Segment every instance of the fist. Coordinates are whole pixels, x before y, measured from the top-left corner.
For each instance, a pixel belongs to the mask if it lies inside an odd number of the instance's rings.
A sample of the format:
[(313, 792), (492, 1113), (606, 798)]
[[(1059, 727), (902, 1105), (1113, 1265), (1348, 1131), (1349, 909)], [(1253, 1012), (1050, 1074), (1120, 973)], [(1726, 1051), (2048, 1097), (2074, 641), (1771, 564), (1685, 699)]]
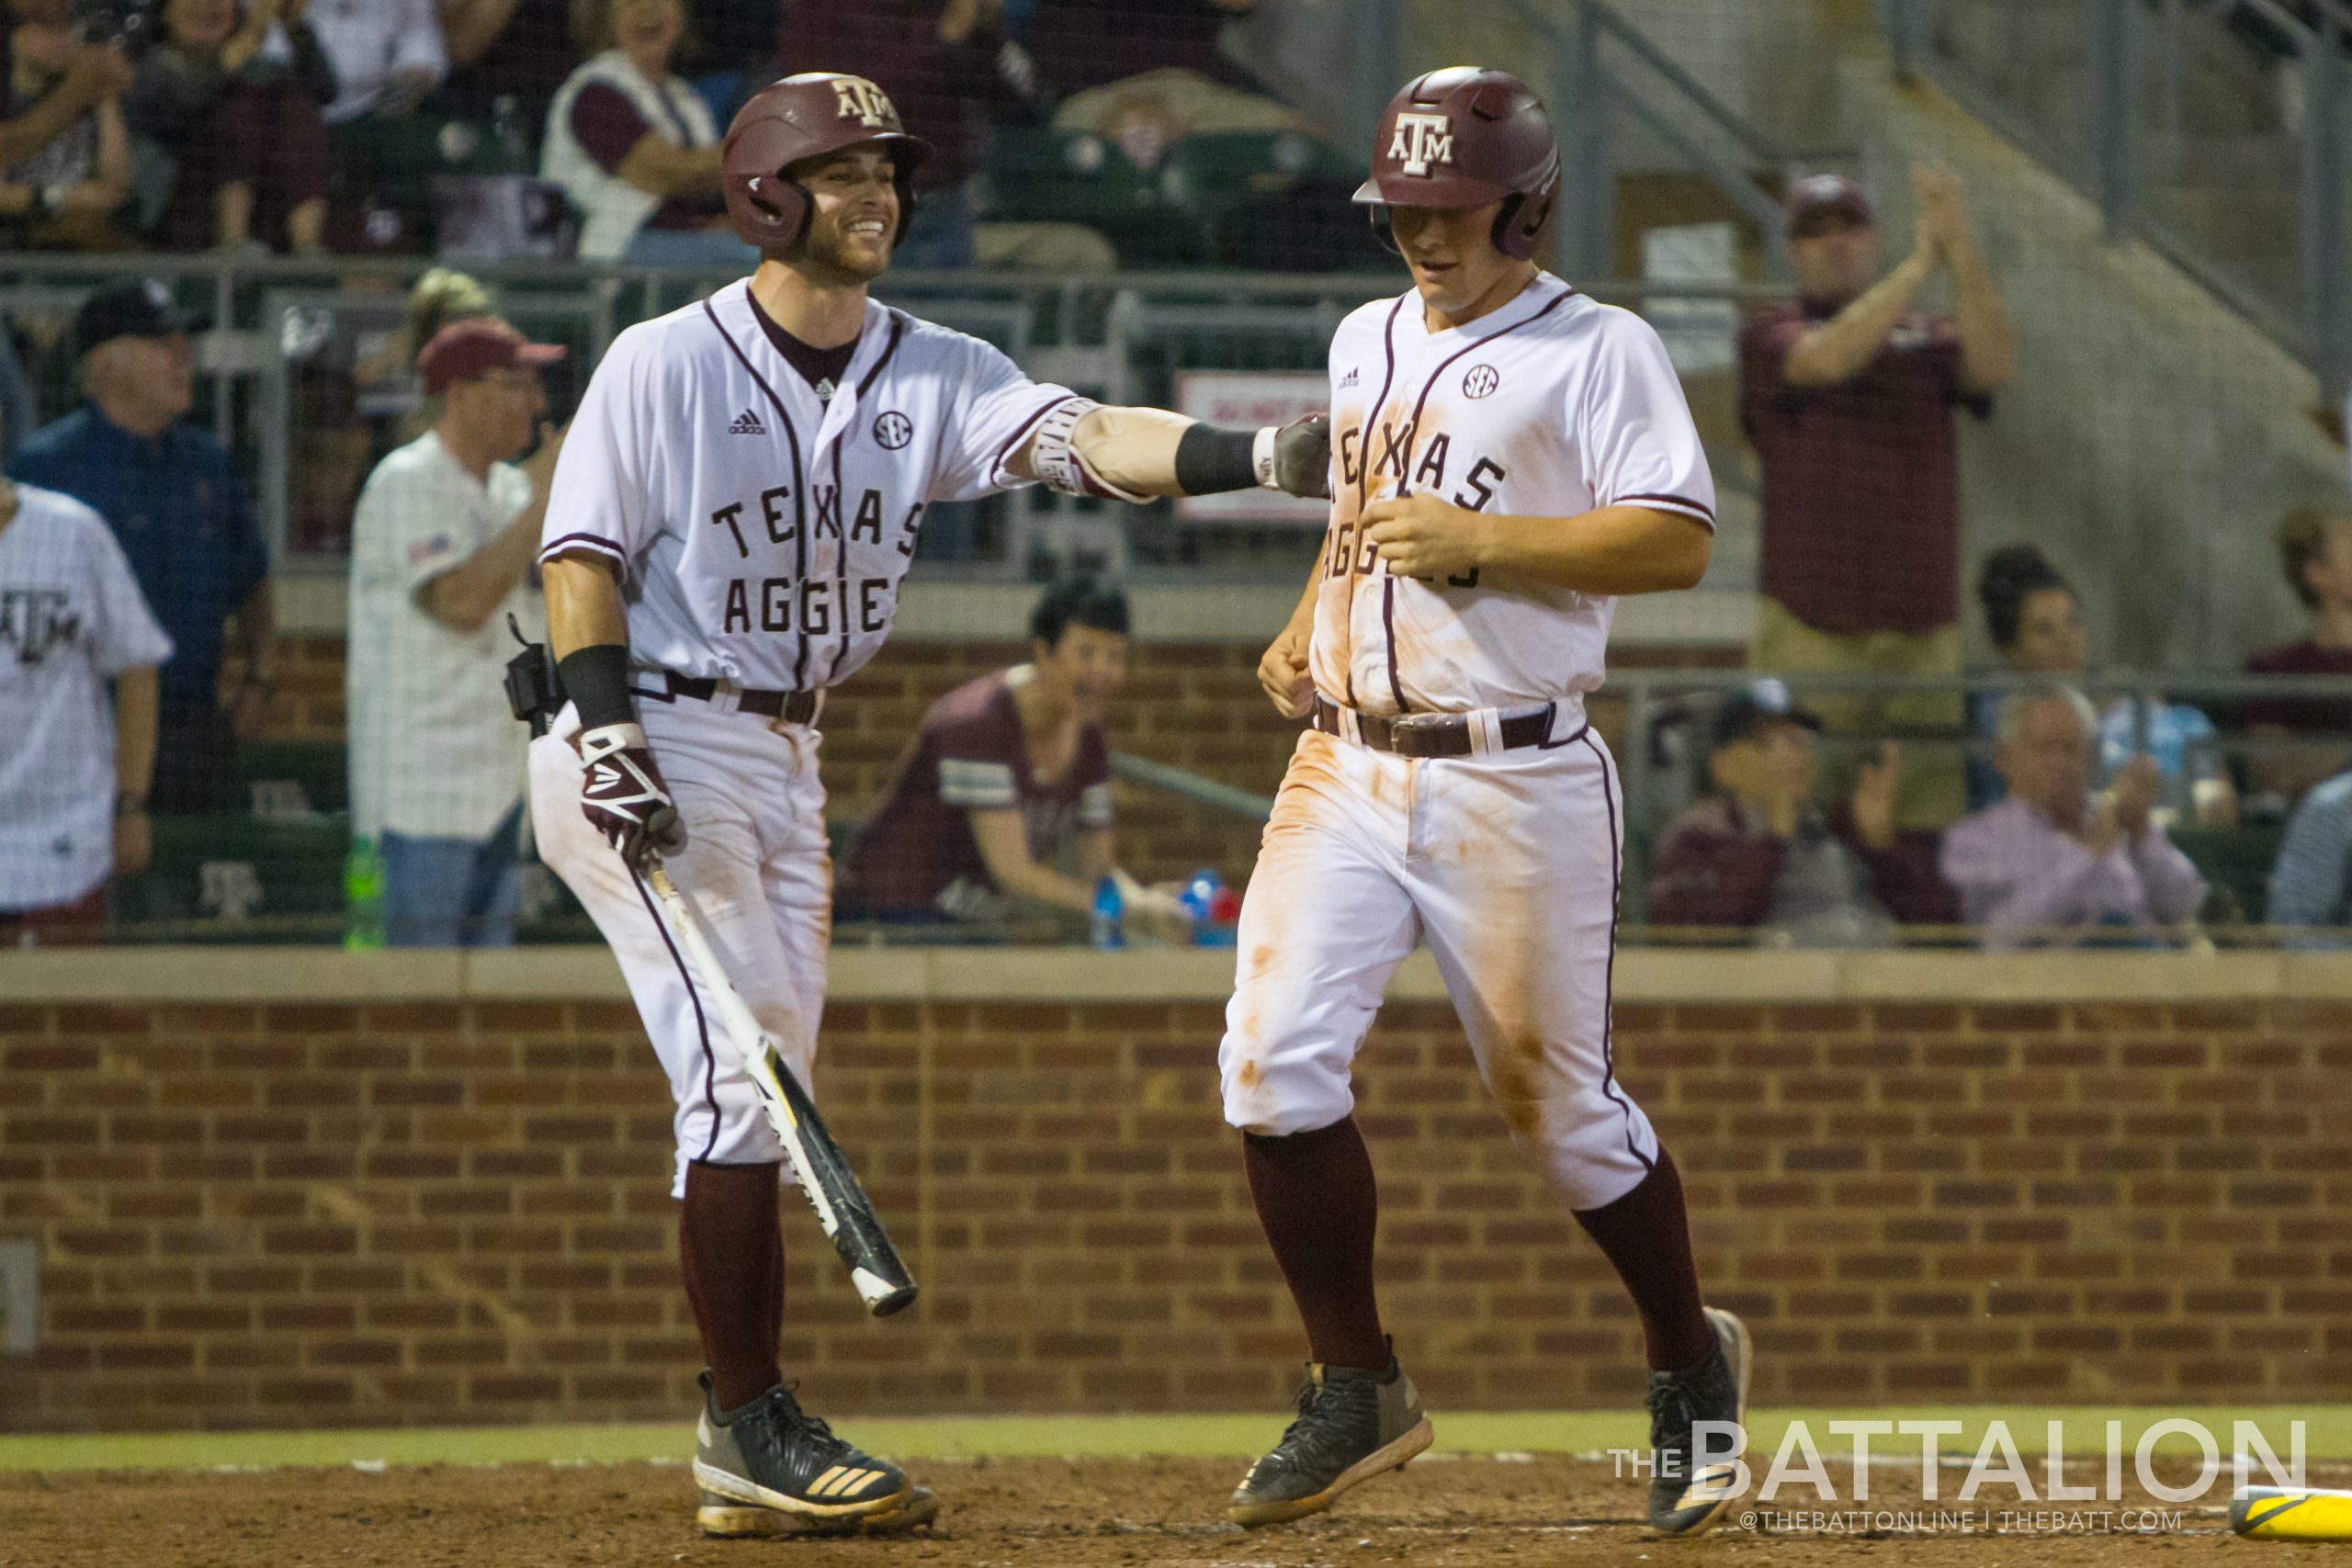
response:
[(1278, 488), (1292, 496), (1329, 499), (1330, 423), (1328, 414), (1314, 413), (1280, 427), (1274, 437), (1273, 478)]
[(642, 727), (630, 723), (603, 726), (582, 733), (575, 743), (584, 764), (582, 800), (582, 814), (633, 869), (641, 869), (650, 852), (674, 853), (686, 844), (685, 828), (653, 758)]
[(1358, 523), (1362, 536), (1373, 544), (1393, 576), (1433, 579), (1464, 577), (1478, 570), (1486, 554), (1487, 520), (1477, 513), (1453, 504), (1426, 491), (1374, 502), (1364, 509)]
[(1294, 719), (1305, 717), (1313, 706), (1314, 688), (1308, 667), (1309, 626), (1287, 626), (1267, 649), (1257, 671), (1261, 686), (1282, 716)]

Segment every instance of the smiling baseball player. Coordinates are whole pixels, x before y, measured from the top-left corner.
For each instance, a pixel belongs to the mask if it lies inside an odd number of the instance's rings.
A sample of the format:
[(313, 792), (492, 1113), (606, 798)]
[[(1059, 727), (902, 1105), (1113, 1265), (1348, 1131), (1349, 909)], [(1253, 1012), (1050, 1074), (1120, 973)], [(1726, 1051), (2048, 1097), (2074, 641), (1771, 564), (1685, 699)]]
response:
[(1692, 587), (1706, 569), (1713, 530), (1713, 479), (1663, 345), (1638, 317), (1589, 299), (1530, 260), (1559, 187), (1559, 157), (1543, 106), (1521, 81), (1500, 71), (1453, 68), (1419, 77), (1393, 98), (1379, 126), (1373, 176), (1357, 194), (1408, 261), (1414, 287), (1348, 317), (1329, 351), (1336, 476), (1330, 528), (1316, 577), (1261, 667), (1261, 680), (1285, 715), (1313, 717), (1284, 777), (1242, 909), (1237, 981), (1220, 1055), (1226, 1117), (1244, 1133), (1245, 1164), (1257, 1211), (1304, 1320), (1313, 1356), (1295, 1421), (1240, 1483), (1230, 1515), (1245, 1526), (1297, 1518), (1427, 1448), (1432, 1430), (1383, 1332), (1374, 1289), (1374, 1177), (1351, 1108), (1350, 1068), (1396, 965), (1426, 939), (1512, 1136), (1556, 1187), (1630, 1289), (1645, 1331), (1657, 1475), (1648, 1502), (1652, 1524), (1669, 1535), (1704, 1530), (1732, 1500), (1724, 1466), (1692, 1473), (1692, 1424), (1742, 1417), (1747, 1339), (1735, 1317), (1702, 1306), (1674, 1162), (1612, 1074), (1609, 999), (1621, 869), (1620, 791), (1609, 753), (1584, 716), (1584, 695), (1600, 686), (1614, 596)]
[(783, 1150), (695, 976), (670, 943), (641, 874), (656, 850), (714, 927), (720, 959), (803, 1084), (808, 1084), (825, 984), (831, 886), (816, 728), (825, 693), (869, 660), (888, 633), (927, 506), (1042, 481), (1069, 491), (1132, 500), (1283, 482), (1295, 493), (1328, 494), (1328, 425), (1316, 421), (1257, 432), (1221, 432), (1159, 410), (1106, 408), (1027, 378), (997, 349), (867, 299), (911, 212), (910, 173), (925, 151), (872, 81), (821, 72), (788, 77), (756, 95), (736, 117), (721, 149), (724, 194), (737, 231), (763, 254), (754, 276), (617, 336), (589, 385), (556, 470), (541, 553), (553, 652), (567, 704), (531, 751), (533, 815), (543, 857), (578, 895), (616, 953), (674, 1092), (683, 1273), (708, 1363), (695, 1468), (707, 1532), (733, 1534), (899, 1529), (931, 1517), (935, 1505), (899, 1467), (858, 1450), (799, 1407), (777, 1364), (784, 1269), (776, 1209)]

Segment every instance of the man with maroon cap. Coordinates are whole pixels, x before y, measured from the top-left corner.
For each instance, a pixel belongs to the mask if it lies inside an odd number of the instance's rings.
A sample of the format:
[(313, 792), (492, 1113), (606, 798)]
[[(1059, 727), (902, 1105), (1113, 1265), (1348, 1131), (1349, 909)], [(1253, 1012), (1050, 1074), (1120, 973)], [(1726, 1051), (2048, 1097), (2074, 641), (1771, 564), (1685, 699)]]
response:
[[(1957, 675), (1962, 663), (1959, 621), (1960, 524), (1953, 406), (1988, 417), (1991, 392), (2010, 377), (2016, 355), (2012, 325), (1968, 228), (1958, 178), (1939, 166), (1912, 170), (1917, 221), (1913, 251), (1882, 278), (1872, 207), (1854, 181), (1829, 174), (1796, 181), (1788, 197), (1788, 254), (1800, 298), (1757, 312), (1741, 332), (1742, 423), (1758, 456), (1762, 482), (1760, 601), (1750, 664), (1773, 674)], [(1815, 704), (1832, 728), (1870, 733), (1894, 727), (1959, 729), (1963, 709), (1960, 693), (1821, 696)], [(1941, 828), (1963, 808), (1962, 757), (1957, 747), (1914, 747), (1899, 809), (1905, 828)], [(1920, 291), (1939, 273), (1949, 274), (1956, 298), (1955, 318), (1916, 310)]]
[(694, 1468), (707, 1534), (897, 1531), (931, 1517), (936, 1504), (899, 1466), (858, 1450), (801, 1407), (779, 1364), (785, 1273), (777, 1190), (792, 1177), (757, 1089), (707, 1002), (709, 984), (673, 948), (644, 879), (657, 857), (706, 917), (737, 987), (797, 1079), (809, 1083), (826, 978), (831, 885), (816, 728), (827, 691), (854, 673), (885, 640), (927, 508), (1043, 481), (1070, 493), (1128, 501), (1265, 486), (1328, 494), (1328, 425), (1220, 431), (1161, 410), (1108, 407), (1029, 378), (998, 349), (868, 299), (907, 229), (916, 165), (928, 152), (873, 80), (819, 71), (770, 85), (740, 110), (720, 149), (722, 190), (738, 233), (761, 254), (754, 275), (617, 337), (590, 382), (557, 473), (540, 553), (563, 705), (530, 751), (532, 818), (544, 860), (571, 886), (612, 946), (673, 1089), (682, 1273), (707, 1361)]
[[(359, 497), (352, 531), (349, 646), (346, 665), (349, 768), (355, 836), (373, 841), (385, 869), (385, 940), (392, 946), (498, 946), (511, 942), (525, 776), (523, 746), (510, 717), (501, 676), (513, 647), (504, 623), (510, 614), (535, 637), (544, 615), (528, 579), (562, 435), (539, 421), (547, 407), (539, 372), (563, 356), (562, 347), (530, 343), (504, 321), (481, 317), (446, 326), (421, 351), (417, 363), (435, 413), (429, 430), (378, 464)], [(510, 460), (537, 438), (537, 450), (519, 468)]]

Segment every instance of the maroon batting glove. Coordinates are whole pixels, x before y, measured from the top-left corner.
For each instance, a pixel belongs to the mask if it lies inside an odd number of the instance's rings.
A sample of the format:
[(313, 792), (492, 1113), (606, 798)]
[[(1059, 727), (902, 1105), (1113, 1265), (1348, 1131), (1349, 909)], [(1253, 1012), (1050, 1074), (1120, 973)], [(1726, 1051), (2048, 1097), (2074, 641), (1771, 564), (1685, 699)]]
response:
[(609, 724), (581, 733), (576, 743), (585, 767), (581, 801), (583, 815), (633, 869), (641, 869), (650, 851), (672, 855), (685, 846), (686, 829), (654, 760), (645, 732), (636, 723)]

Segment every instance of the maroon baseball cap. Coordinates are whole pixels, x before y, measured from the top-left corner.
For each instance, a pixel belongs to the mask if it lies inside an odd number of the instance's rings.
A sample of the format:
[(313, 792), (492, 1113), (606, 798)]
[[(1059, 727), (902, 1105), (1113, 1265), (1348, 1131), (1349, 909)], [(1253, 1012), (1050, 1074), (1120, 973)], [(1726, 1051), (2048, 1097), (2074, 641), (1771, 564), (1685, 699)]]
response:
[(1864, 226), (1875, 225), (1874, 210), (1860, 185), (1846, 175), (1822, 173), (1800, 179), (1790, 186), (1785, 203), (1785, 219), (1790, 231), (1795, 231), (1806, 219), (1820, 213), (1839, 213)]
[(418, 355), (417, 363), (427, 395), (438, 395), (455, 384), (470, 380), (494, 370), (521, 367), (540, 368), (563, 360), (568, 351), (563, 345), (532, 343), (508, 323), (491, 318), (474, 318), (456, 321), (441, 329)]

